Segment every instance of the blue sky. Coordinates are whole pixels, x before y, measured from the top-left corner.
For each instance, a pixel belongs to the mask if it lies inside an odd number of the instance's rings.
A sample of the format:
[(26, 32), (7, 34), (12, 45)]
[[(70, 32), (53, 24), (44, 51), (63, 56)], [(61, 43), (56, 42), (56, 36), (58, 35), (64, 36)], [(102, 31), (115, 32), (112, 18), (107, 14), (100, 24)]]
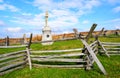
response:
[(42, 31), (41, 31), (45, 24), (45, 20), (44, 18), (46, 9), (49, 13), (48, 25), (51, 27), (52, 31), (53, 34), (74, 32), (73, 31), (72, 28), (77, 28), (80, 32), (83, 31), (88, 31), (93, 23), (97, 23), (98, 25), (96, 29), (96, 30), (100, 30), (104, 27), (106, 30), (119, 29), (120, 29), (120, 0), (0, 0), (0, 30), (1, 28), (0, 34), (0, 38), (3, 38), (7, 36), (7, 35), (11, 37), (22, 37), (24, 33), (25, 34), (29, 35), (30, 33), (37, 34), (42, 34)]

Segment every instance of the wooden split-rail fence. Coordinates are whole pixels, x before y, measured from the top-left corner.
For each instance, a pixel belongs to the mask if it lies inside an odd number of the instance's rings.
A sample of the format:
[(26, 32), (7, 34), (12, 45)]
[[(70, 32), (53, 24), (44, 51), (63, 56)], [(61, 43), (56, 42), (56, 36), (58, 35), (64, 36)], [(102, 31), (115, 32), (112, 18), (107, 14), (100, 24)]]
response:
[[(82, 42), (84, 46), (83, 48), (72, 49), (66, 50), (59, 50), (41, 51), (36, 51), (30, 50), (30, 48), (32, 41), (32, 34), (30, 35), (30, 39), (28, 44), (27, 45), (15, 46), (0, 46), (0, 48), (13, 48), (26, 47), (26, 49), (24, 50), (3, 54), (0, 55), (0, 75), (2, 75), (6, 73), (10, 72), (17, 69), (22, 68), (26, 65), (29, 65), (29, 68), (32, 69), (32, 66), (50, 67), (68, 68), (83, 68), (87, 70), (93, 69), (92, 68), (94, 63), (96, 63), (101, 71), (105, 75), (107, 75), (107, 73), (104, 67), (97, 57), (96, 54), (100, 53), (101, 54), (106, 54), (109, 58), (111, 54), (112, 55), (119, 54), (120, 52), (120, 43), (102, 42), (99, 41), (98, 36), (102, 33), (100, 33), (94, 37), (96, 38), (94, 42), (90, 44), (88, 44), (88, 39), (89, 41), (90, 36), (94, 30), (96, 26), (96, 24), (93, 24), (93, 25), (90, 30), (90, 31), (86, 37), (84, 38), (80, 36), (75, 36), (77, 37), (73, 39), (80, 39)], [(67, 40), (72, 40), (70, 39), (64, 39)], [(100, 31), (103, 32), (103, 29)], [(60, 41), (62, 40), (57, 40)]]
[(0, 75), (3, 75), (10, 72), (24, 67), (28, 64), (31, 71), (32, 67), (32, 65), (30, 55), (30, 48), (32, 36), (32, 33), (30, 36), (30, 40), (28, 44), (26, 45), (8, 46), (9, 45), (4, 46), (0, 46), (0, 48), (8, 49), (9, 48), (25, 48), (25, 50), (15, 51), (17, 52), (12, 52), (4, 54), (0, 54)]
[(101, 42), (99, 40), (95, 40), (93, 43), (89, 44), (84, 39), (80, 39), (82, 42), (84, 46), (84, 48), (71, 49), (67, 50), (58, 50), (40, 51), (36, 51), (30, 50), (30, 41), (28, 45), (12, 46), (0, 46), (0, 48), (15, 48), (26, 47), (26, 49), (24, 50), (3, 54), (0, 55), (0, 75), (2, 75), (6, 73), (10, 72), (17, 69), (22, 68), (26, 65), (29, 65), (29, 68), (32, 69), (32, 66), (51, 67), (68, 68), (83, 68), (87, 70), (93, 69), (92, 68), (94, 63), (96, 62), (96, 63), (102, 72), (106, 75), (107, 75), (107, 73), (105, 69), (102, 64), (97, 57), (96, 54), (100, 53), (101, 54), (106, 54), (109, 58), (110, 56), (108, 55), (113, 55), (118, 54), (116, 55), (120, 54), (120, 43)]
[(2, 75), (12, 71), (16, 70), (20, 68), (23, 68), (28, 62), (30, 65), (30, 59), (29, 50), (26, 45), (23, 45), (19, 46), (0, 46), (0, 48), (6, 48), (4, 49), (11, 48), (17, 48), (26, 47), (26, 50), (24, 50), (13, 52), (8, 53), (4, 54), (1, 54), (0, 57), (0, 75)]
[[(93, 66), (94, 62), (96, 62), (101, 71), (106, 75), (107, 75), (107, 73), (104, 68), (100, 61), (99, 60), (96, 55), (99, 51), (98, 50), (98, 46), (101, 46), (97, 44), (99, 44), (99, 40), (98, 42), (97, 40), (90, 44), (89, 44), (83, 39), (81, 39), (81, 40), (85, 47), (83, 48), (72, 49), (66, 50), (56, 50), (40, 51), (31, 51), (31, 56), (30, 54), (31, 58), (33, 67), (34, 66), (49, 67), (67, 68), (85, 68), (86, 70), (90, 70)], [(105, 51), (104, 53), (108, 56), (108, 55)]]
[(114, 42), (101, 42), (103, 49), (100, 49), (101, 54), (104, 54), (105, 50), (108, 54), (109, 55), (120, 55), (120, 43)]

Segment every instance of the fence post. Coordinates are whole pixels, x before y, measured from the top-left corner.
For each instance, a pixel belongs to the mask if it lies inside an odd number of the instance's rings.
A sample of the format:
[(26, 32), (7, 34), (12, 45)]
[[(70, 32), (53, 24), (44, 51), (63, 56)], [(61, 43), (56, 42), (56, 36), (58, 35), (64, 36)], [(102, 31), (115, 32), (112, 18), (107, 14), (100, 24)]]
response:
[(88, 31), (88, 35), (86, 37), (86, 41), (87, 43), (91, 35), (95, 28), (96, 28), (97, 24), (93, 24), (89, 32)]
[(119, 29), (115, 30), (115, 35), (118, 36), (119, 36)]
[(107, 51), (99, 40), (98, 39), (98, 43), (105, 53), (108, 57), (110, 57)]
[(64, 39), (66, 34), (65, 33), (62, 35), (62, 39)]
[(85, 46), (87, 50), (92, 57), (94, 61), (95, 61), (99, 68), (104, 74), (105, 75), (107, 75), (107, 73), (103, 66), (93, 51), (85, 40), (81, 39), (82, 42)]
[[(87, 43), (91, 35), (95, 28), (96, 28), (97, 24), (93, 24), (89, 32), (88, 33), (88, 34), (85, 39), (85, 40)], [(85, 53), (86, 47), (85, 49), (85, 44), (82, 51), (82, 53)], [(83, 56), (80, 56), (81, 59)]]
[(27, 42), (26, 38), (26, 34), (23, 34), (23, 44), (26, 44)]
[(95, 37), (95, 41), (97, 41), (97, 53), (100, 53), (100, 51), (101, 47), (100, 49), (99, 39), (98, 39), (101, 34), (102, 36), (102, 34), (104, 30), (104, 28), (102, 28), (102, 29)]
[(106, 37), (107, 30), (105, 30), (103, 34), (104, 37)]
[[(88, 53), (84, 60), (86, 61), (85, 70), (91, 70), (92, 65), (91, 61), (89, 57), (90, 55)], [(87, 50), (86, 49), (86, 51), (87, 51)]]
[(26, 47), (28, 59), (29, 66), (30, 70), (32, 69), (32, 65), (30, 55), (30, 47), (32, 39), (32, 33), (31, 33), (29, 42), (27, 47)]
[(95, 36), (95, 40), (98, 40), (98, 36), (99, 38), (100, 34), (101, 36), (104, 30), (104, 28), (102, 28), (102, 30)]
[(30, 51), (28, 47), (28, 45), (26, 48), (28, 61), (30, 70), (32, 69), (32, 65), (30, 55)]
[(29, 50), (32, 42), (32, 34), (31, 32), (30, 37), (28, 45)]
[(6, 46), (9, 46), (9, 36), (8, 36), (5, 38), (6, 42)]
[(75, 28), (73, 29), (75, 38), (79, 38), (79, 33), (77, 29)]

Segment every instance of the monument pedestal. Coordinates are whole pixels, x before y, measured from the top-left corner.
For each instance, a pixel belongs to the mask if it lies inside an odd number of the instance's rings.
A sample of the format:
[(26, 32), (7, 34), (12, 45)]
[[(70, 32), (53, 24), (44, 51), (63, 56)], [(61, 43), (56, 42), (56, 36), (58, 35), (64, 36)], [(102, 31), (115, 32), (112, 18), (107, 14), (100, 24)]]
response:
[(53, 44), (52, 40), (52, 36), (50, 27), (49, 26), (45, 26), (42, 31), (43, 32), (42, 37), (42, 42), (43, 40), (42, 45), (52, 45)]

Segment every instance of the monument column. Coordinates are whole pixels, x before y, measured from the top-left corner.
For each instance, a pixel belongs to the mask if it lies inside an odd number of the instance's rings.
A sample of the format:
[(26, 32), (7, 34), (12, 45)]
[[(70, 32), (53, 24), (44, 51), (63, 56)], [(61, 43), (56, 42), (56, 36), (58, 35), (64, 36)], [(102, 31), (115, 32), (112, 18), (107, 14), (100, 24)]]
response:
[[(54, 42), (47, 42), (48, 41), (52, 41), (52, 38), (51, 29), (48, 25), (48, 11), (46, 11), (45, 18), (45, 25), (43, 29), (42, 30), (42, 42), (43, 40), (42, 45), (50, 45)], [(44, 42), (45, 40), (46, 42)]]

